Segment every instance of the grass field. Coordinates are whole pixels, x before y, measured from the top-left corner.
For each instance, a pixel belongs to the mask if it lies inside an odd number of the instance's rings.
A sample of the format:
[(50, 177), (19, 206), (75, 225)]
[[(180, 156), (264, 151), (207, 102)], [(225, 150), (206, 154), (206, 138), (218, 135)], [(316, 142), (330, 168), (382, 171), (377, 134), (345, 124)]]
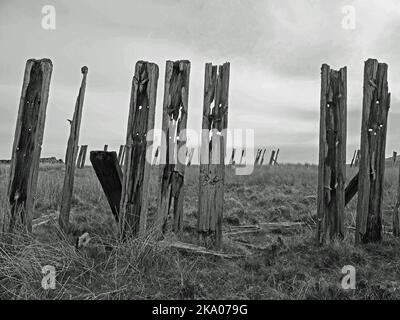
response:
[[(304, 227), (288, 230), (224, 237), (223, 252), (242, 255), (238, 258), (226, 259), (186, 253), (154, 245), (151, 230), (147, 236), (121, 243), (116, 238), (117, 228), (107, 202), (92, 168), (77, 169), (71, 218), (75, 231), (69, 236), (61, 235), (54, 221), (36, 228), (32, 235), (15, 235), (13, 246), (3, 243), (0, 247), (0, 299), (400, 299), (400, 241), (386, 233), (382, 243), (355, 247), (352, 230), (348, 230), (345, 240), (320, 248), (314, 245), (314, 232), (316, 205), (317, 166), (282, 165), (273, 167), (265, 166), (257, 168), (251, 176), (235, 176), (231, 168), (227, 168), (224, 217), (224, 228), (228, 231), (230, 226), (285, 221), (304, 221)], [(47, 165), (41, 167), (35, 213), (37, 217), (56, 212), (58, 208), (64, 173), (63, 165)], [(184, 241), (196, 243), (195, 227), (198, 202), (198, 167), (190, 167), (187, 172), (184, 209), (185, 217)], [(384, 189), (384, 225), (389, 228), (391, 224), (391, 213), (396, 199), (398, 169), (387, 168)], [(344, 265), (353, 265), (356, 269), (357, 288), (353, 290), (343, 290), (340, 285), (342, 275), (341, 270)], [(43, 275), (40, 268), (49, 264), (56, 268), (57, 285), (55, 290), (44, 290), (41, 286)], [(153, 218), (156, 210), (158, 186), (157, 167), (152, 171), (149, 221)], [(0, 168), (0, 210), (7, 210), (6, 185), (8, 168), (4, 166)], [(77, 251), (74, 246), (74, 236), (79, 235), (87, 230), (93, 239), (88, 247)], [(355, 226), (356, 197), (346, 208), (346, 226)], [(348, 169), (348, 179), (355, 175), (355, 169)]]

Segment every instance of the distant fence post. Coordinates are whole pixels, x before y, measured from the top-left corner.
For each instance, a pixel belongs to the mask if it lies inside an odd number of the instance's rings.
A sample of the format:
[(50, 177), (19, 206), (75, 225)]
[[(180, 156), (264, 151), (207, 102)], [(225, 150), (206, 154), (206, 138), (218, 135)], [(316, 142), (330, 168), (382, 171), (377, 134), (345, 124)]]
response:
[(235, 154), (236, 150), (237, 149), (233, 148), (231, 156), (230, 163), (231, 165), (235, 165)]
[(184, 181), (186, 162), (186, 157), (183, 157), (183, 151), (187, 152), (186, 145), (186, 133), (188, 110), (189, 84), (191, 61), (183, 60), (178, 61), (167, 61), (166, 65), (163, 109), (163, 118), (162, 125), (163, 139), (161, 143), (160, 184), (161, 185), (159, 197), (158, 210), (158, 220), (160, 231), (165, 232), (167, 228), (168, 217), (173, 217), (173, 231), (178, 234), (182, 232), (183, 226)]
[(65, 173), (60, 209), (59, 220), (59, 224), (62, 231), (67, 232), (69, 228), (69, 222), (71, 203), (73, 192), (74, 178), (78, 148), (79, 136), (83, 106), (86, 87), (86, 80), (88, 71), (88, 67), (82, 67), (81, 71), (83, 75), (81, 85), (76, 103), (72, 122), (70, 124), (70, 134), (68, 142), (66, 154)]
[[(200, 159), (199, 198), (198, 230), (200, 241), (207, 240), (208, 236), (214, 236), (214, 245), (218, 250), (222, 244), (222, 229), (224, 194), (225, 167), (226, 145), (226, 132), (228, 117), (229, 82), (230, 70), (230, 64), (228, 63), (218, 67), (207, 62), (205, 69), (204, 95), (201, 150)], [(212, 133), (210, 142), (210, 130)]]
[(188, 159), (187, 166), (190, 167), (192, 162), (192, 160), (195, 150), (195, 148), (191, 148), (191, 149), (188, 155)]
[(360, 158), (360, 150), (358, 149), (357, 148), (355, 162), (354, 161), (354, 166), (358, 167), (359, 166)]
[(107, 153), (108, 149), (108, 145), (106, 145), (108, 144), (104, 145), (104, 151), (106, 151)]
[(357, 151), (358, 150), (355, 150), (350, 164), (350, 167), (354, 167), (353, 166), (355, 162)]
[(142, 61), (137, 61), (135, 68), (135, 74), (133, 78), (132, 87), (125, 152), (125, 162), (123, 172), (122, 194), (120, 208), (120, 217), (119, 226), (120, 236), (124, 238), (129, 235), (135, 236), (145, 233), (148, 208), (148, 195), (150, 171), (151, 163), (146, 162), (146, 151), (151, 142), (146, 139), (148, 132), (154, 128), (157, 86), (159, 71), (157, 64)]
[(356, 244), (381, 241), (382, 235), (382, 207), (383, 185), (385, 166), (385, 154), (388, 112), (390, 107), (390, 94), (388, 90), (387, 76), (388, 68), (387, 64), (381, 63), (374, 59), (369, 59), (365, 62), (364, 75), (363, 106), (361, 136), (361, 143), (358, 197), (356, 227)]
[(93, 166), (93, 168), (99, 180), (107, 199), (113, 214), (117, 222), (119, 221), (120, 201), (121, 200), (122, 184), (123, 177), (120, 165), (119, 164), (116, 152), (94, 151), (90, 151), (90, 160)]
[(397, 152), (395, 151), (393, 151), (393, 167), (395, 167), (397, 159)]
[(259, 161), (261, 155), (262, 149), (259, 149), (258, 147), (255, 159), (254, 165), (257, 165)]
[(276, 151), (274, 150), (272, 150), (271, 155), (269, 162), (270, 167), (272, 165), (273, 165), (275, 157), (275, 155)]
[(268, 149), (264, 149), (262, 153), (261, 159), (259, 160), (259, 164), (262, 165), (263, 165), (265, 158), (265, 154), (267, 150)]
[(393, 236), (398, 237), (400, 237), (400, 166), (399, 168), (398, 188), (397, 193), (397, 200), (393, 213), (393, 221), (392, 219), (393, 227)]
[(38, 60), (30, 59), (26, 64), (16, 125), (12, 154), (8, 185), (8, 198), (11, 210), (10, 212), (0, 212), (0, 215), (5, 215), (0, 220), (4, 222), (3, 230), (12, 233), (15, 228), (21, 228), (30, 232), (32, 229), (32, 223), (34, 207), (34, 200), (36, 193), (41, 148), (43, 137), (50, 82), (53, 68), (51, 60), (47, 59)]
[(158, 146), (155, 153), (153, 160), (153, 164), (152, 162), (153, 165), (157, 165), (157, 161), (159, 157), (160, 149), (160, 147)]
[(241, 153), (240, 164), (241, 166), (243, 163), (243, 158), (245, 154), (245, 149), (243, 149)]
[(338, 71), (330, 69), (327, 64), (323, 64), (321, 70), (321, 89), (320, 122), (319, 159), (318, 182), (317, 217), (317, 232), (316, 236), (318, 244), (322, 244), (326, 241), (344, 237), (345, 184), (346, 178), (346, 147), (347, 113), (347, 67), (342, 68)]
[(80, 168), (84, 168), (85, 166), (86, 157), (88, 148), (88, 145), (84, 145), (83, 148), (83, 152), (81, 161), (80, 166)]
[(280, 151), (280, 149), (277, 149), (274, 161), (274, 165), (278, 165), (278, 158)]
[(120, 145), (120, 146), (117, 159), (118, 160), (118, 164), (121, 164), (121, 160), (123, 156), (124, 150), (125, 145), (124, 147), (124, 145)]
[(78, 149), (79, 151), (78, 156), (76, 164), (76, 168), (80, 168), (80, 165), (82, 161), (83, 149), (84, 149), (82, 145), (79, 147), (78, 145)]

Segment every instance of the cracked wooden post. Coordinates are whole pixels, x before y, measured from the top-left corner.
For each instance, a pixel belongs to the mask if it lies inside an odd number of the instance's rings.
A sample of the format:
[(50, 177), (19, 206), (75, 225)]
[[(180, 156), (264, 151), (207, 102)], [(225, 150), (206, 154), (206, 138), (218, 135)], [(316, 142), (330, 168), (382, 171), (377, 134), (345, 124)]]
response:
[(400, 237), (400, 166), (399, 168), (399, 177), (398, 184), (397, 199), (393, 213), (393, 221), (392, 219), (393, 227), (393, 236), (398, 237)]
[(273, 166), (274, 158), (275, 160), (275, 155), (276, 151), (274, 150), (272, 150), (269, 162), (270, 167), (272, 164)]
[(118, 160), (118, 164), (122, 163), (121, 162), (122, 157), (124, 152), (124, 145), (120, 145), (120, 146), (117, 159)]
[(122, 183), (123, 177), (121, 168), (119, 164), (118, 159), (116, 152), (96, 151), (90, 151), (90, 160), (93, 166), (93, 168), (105, 194), (108, 202), (110, 206), (112, 212), (117, 222), (119, 221), (119, 215), (122, 187)]
[(158, 220), (160, 231), (167, 232), (169, 217), (173, 217), (173, 224), (172, 228), (175, 233), (180, 234), (183, 229), (184, 180), (186, 163), (186, 134), (188, 110), (189, 85), (190, 73), (190, 62), (186, 60), (178, 61), (167, 61), (166, 66), (163, 108), (162, 136), (161, 147), (160, 184), (161, 185), (159, 197), (158, 210)]
[(317, 229), (316, 236), (317, 244), (322, 244), (331, 241), (336, 238), (342, 239), (344, 235), (345, 186), (346, 178), (346, 141), (347, 119), (347, 67), (342, 68), (338, 71), (330, 69), (327, 64), (323, 64), (321, 70), (321, 89), (320, 122), (319, 161), (318, 178), (317, 217)]
[(68, 232), (69, 228), (69, 221), (72, 197), (73, 193), (74, 177), (75, 174), (76, 160), (78, 149), (79, 136), (83, 106), (86, 87), (86, 81), (88, 69), (85, 65), (81, 70), (83, 76), (79, 92), (76, 103), (72, 122), (70, 124), (70, 134), (68, 142), (66, 154), (65, 173), (64, 181), (61, 200), (59, 219), (59, 226), (64, 232)]
[(388, 68), (387, 64), (381, 63), (374, 59), (369, 59), (365, 62), (364, 75), (363, 106), (361, 136), (361, 142), (358, 197), (356, 227), (356, 243), (379, 242), (382, 237), (382, 206), (383, 186), (385, 166), (385, 154), (387, 127), (387, 119), (390, 106), (390, 94), (388, 90), (387, 76)]
[[(207, 62), (205, 69), (204, 94), (202, 130), (202, 137), (200, 159), (199, 194), (199, 206), (198, 223), (199, 241), (204, 242), (208, 245), (209, 236), (213, 237), (214, 245), (217, 249), (221, 248), (222, 242), (222, 229), (224, 194), (225, 167), (226, 145), (226, 132), (228, 121), (229, 75), (230, 77), (230, 64), (228, 63), (218, 67)], [(211, 132), (211, 142), (210, 139), (210, 130)]]
[(280, 150), (279, 148), (276, 152), (274, 160), (274, 165), (278, 165), (278, 162), (277, 162), (280, 151)]
[(32, 231), (32, 223), (38, 175), (40, 156), (44, 130), (47, 105), (49, 93), (49, 89), (53, 66), (51, 60), (47, 59), (38, 60), (30, 59), (26, 64), (20, 100), (15, 132), (9, 176), (8, 187), (8, 197), (11, 211), (6, 210), (0, 212), (3, 216), (0, 220), (4, 224), (0, 229), (12, 233), (15, 228), (21, 228), (27, 231)]
[(355, 150), (350, 164), (350, 167), (354, 167), (353, 166), (355, 162), (357, 151), (358, 150)]
[(133, 78), (125, 149), (125, 163), (123, 169), (123, 175), (122, 194), (120, 208), (120, 214), (119, 229), (121, 238), (125, 238), (129, 236), (137, 236), (146, 232), (146, 224), (148, 208), (149, 183), (151, 164), (146, 159), (146, 151), (151, 145), (152, 136), (148, 139), (147, 135), (149, 131), (154, 129), (157, 87), (159, 71), (157, 64), (142, 61), (137, 61), (135, 68), (135, 74)]

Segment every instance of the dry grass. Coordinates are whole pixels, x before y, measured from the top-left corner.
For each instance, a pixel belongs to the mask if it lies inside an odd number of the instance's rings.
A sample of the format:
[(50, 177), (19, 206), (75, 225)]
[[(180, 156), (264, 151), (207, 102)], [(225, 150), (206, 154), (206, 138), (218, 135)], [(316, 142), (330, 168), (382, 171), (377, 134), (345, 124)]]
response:
[[(236, 176), (228, 168), (225, 198), (224, 228), (228, 230), (232, 225), (279, 221), (302, 221), (307, 224), (304, 228), (274, 233), (264, 232), (225, 238), (223, 251), (228, 252), (246, 254), (242, 259), (226, 260), (195, 255), (159, 247), (153, 240), (151, 230), (146, 236), (121, 243), (116, 237), (116, 225), (92, 168), (77, 171), (71, 219), (76, 231), (67, 237), (61, 233), (54, 222), (36, 229), (32, 235), (20, 234), (13, 236), (12, 245), (7, 240), (8, 236), (3, 233), (0, 249), (0, 299), (354, 299), (400, 299), (399, 259), (399, 241), (386, 234), (383, 243), (358, 247), (353, 246), (353, 233), (348, 234), (345, 240), (322, 248), (315, 247), (313, 243), (313, 222), (315, 217), (317, 168), (313, 166), (293, 165), (257, 168), (252, 176)], [(36, 207), (36, 216), (56, 212), (59, 202), (63, 176), (63, 166), (41, 166)], [(185, 189), (185, 241), (196, 242), (194, 230), (196, 224), (198, 185), (198, 167), (191, 167), (188, 172)], [(386, 172), (384, 202), (384, 224), (389, 227), (397, 189), (397, 169), (388, 168)], [(357, 290), (347, 291), (340, 288), (341, 268), (349, 264), (355, 266), (357, 271)], [(46, 265), (55, 266), (57, 274), (56, 290), (44, 290), (41, 286), (43, 275), (40, 270)], [(151, 178), (150, 197), (150, 223), (155, 214), (158, 186), (157, 175), (158, 171), (155, 167)], [(0, 210), (7, 210), (6, 188), (7, 166), (0, 168)], [(74, 246), (74, 237), (86, 231), (93, 237), (88, 248), (78, 250)], [(354, 224), (356, 199), (347, 206), (346, 225)], [(264, 249), (251, 249), (247, 244), (264, 246)], [(354, 174), (354, 170), (350, 170), (349, 179)]]

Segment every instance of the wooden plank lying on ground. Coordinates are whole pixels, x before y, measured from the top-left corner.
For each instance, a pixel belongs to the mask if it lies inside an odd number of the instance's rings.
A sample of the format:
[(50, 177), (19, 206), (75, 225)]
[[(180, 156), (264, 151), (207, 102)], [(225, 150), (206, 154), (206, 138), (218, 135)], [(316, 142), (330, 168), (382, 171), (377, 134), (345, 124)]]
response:
[(15, 227), (21, 228), (30, 231), (32, 230), (32, 223), (41, 149), (45, 124), (46, 111), (49, 93), (49, 88), (53, 66), (51, 60), (47, 59), (39, 60), (29, 59), (26, 64), (21, 96), (20, 101), (16, 127), (15, 131), (8, 185), (8, 197), (11, 210), (0, 210), (0, 222), (3, 226), (0, 225), (0, 229), (12, 233)]
[(227, 236), (246, 234), (251, 233), (255, 233), (265, 231), (278, 230), (294, 228), (300, 227), (305, 225), (304, 223), (300, 222), (265, 222), (267, 223), (262, 223), (255, 225), (251, 225), (233, 226), (229, 227), (230, 231), (224, 233), (224, 235), (229, 235)]
[(121, 168), (119, 164), (118, 159), (116, 152), (96, 151), (90, 151), (90, 160), (92, 164), (97, 177), (99, 180), (107, 199), (110, 206), (112, 212), (117, 222), (119, 221), (119, 214), (122, 189), (122, 182), (123, 178)]

